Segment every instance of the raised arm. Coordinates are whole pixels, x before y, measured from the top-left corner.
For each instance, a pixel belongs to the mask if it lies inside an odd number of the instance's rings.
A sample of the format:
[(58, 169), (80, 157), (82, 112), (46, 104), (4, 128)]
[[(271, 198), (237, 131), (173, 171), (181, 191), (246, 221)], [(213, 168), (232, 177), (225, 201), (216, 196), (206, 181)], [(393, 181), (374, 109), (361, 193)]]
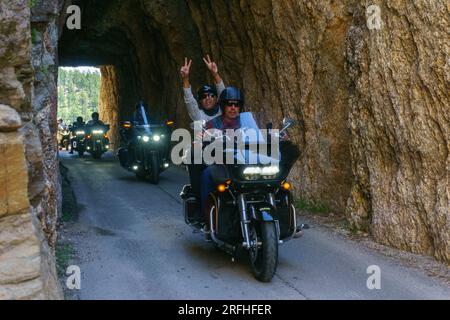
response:
[(225, 86), (221, 77), (219, 73), (217, 64), (213, 61), (211, 59), (209, 55), (207, 55), (206, 58), (202, 58), (205, 63), (208, 69), (211, 73), (213, 77), (216, 87), (218, 96), (220, 97), (221, 92), (225, 89)]
[(183, 83), (184, 100), (190, 117), (193, 121), (201, 120), (202, 118), (201, 112), (198, 106), (197, 100), (195, 98), (192, 93), (191, 87), (189, 79), (190, 69), (192, 61), (185, 58), (185, 62), (180, 71)]

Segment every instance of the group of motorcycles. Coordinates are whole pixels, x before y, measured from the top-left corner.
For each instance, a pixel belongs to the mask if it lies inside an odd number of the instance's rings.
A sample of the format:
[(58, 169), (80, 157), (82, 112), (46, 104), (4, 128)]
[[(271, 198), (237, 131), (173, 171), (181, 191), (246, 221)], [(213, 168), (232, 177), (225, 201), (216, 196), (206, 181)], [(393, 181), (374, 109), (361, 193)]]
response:
[[(223, 159), (234, 159), (234, 163), (224, 164), (212, 164), (213, 180), (216, 187), (208, 196), (207, 203), (202, 206), (192, 191), (190, 183), (184, 186), (180, 194), (183, 204), (185, 222), (197, 233), (201, 234), (217, 248), (229, 254), (234, 258), (239, 250), (244, 250), (249, 254), (251, 265), (255, 278), (263, 282), (270, 282), (277, 270), (279, 246), (292, 239), (300, 237), (307, 226), (298, 222), (290, 191), (291, 185), (287, 178), (291, 168), (299, 155), (298, 147), (290, 141), (281, 138), (286, 134), (286, 130), (295, 124), (294, 120), (284, 119), (276, 141), (271, 138), (243, 142), (244, 148), (223, 148)], [(144, 120), (140, 122), (126, 121), (121, 124), (120, 133), (122, 144), (117, 153), (121, 166), (127, 170), (135, 173), (137, 177), (147, 179), (152, 183), (158, 183), (160, 173), (170, 167), (171, 137), (171, 127), (173, 122), (150, 124), (142, 110)], [(90, 152), (94, 158), (100, 158), (103, 152), (108, 150), (109, 142), (106, 134), (110, 125), (104, 127), (78, 128), (72, 131), (75, 139), (73, 145), (74, 149), (82, 156), (85, 151)], [(258, 137), (268, 133), (261, 129), (272, 129), (272, 123), (262, 124), (257, 113), (245, 112), (239, 115), (243, 131), (250, 129), (257, 132)], [(268, 163), (263, 159), (274, 155), (261, 154), (261, 150), (271, 149), (274, 140), (276, 144), (278, 158)], [(226, 146), (226, 135), (212, 137), (208, 142), (202, 142), (205, 149), (211, 142), (222, 141)], [(249, 159), (249, 154), (258, 161), (250, 163), (244, 159)], [(207, 217), (195, 213), (202, 209)], [(207, 132), (205, 127), (206, 123), (202, 122), (203, 133)]]
[(70, 126), (61, 130), (61, 134), (62, 138), (60, 142), (60, 148), (62, 149), (76, 151), (81, 158), (86, 151), (91, 154), (94, 159), (100, 159), (104, 153), (108, 151), (110, 147), (109, 140), (107, 134), (110, 128), (110, 126), (106, 124), (97, 124), (90, 126), (77, 126), (79, 127)]

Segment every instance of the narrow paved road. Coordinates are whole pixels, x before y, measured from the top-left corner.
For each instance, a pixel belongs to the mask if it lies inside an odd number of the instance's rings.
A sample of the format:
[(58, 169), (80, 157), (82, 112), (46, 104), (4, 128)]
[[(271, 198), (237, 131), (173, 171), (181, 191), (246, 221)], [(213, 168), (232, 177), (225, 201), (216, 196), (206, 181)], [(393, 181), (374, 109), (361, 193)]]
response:
[[(82, 274), (81, 289), (76, 296), (81, 299), (291, 299), (450, 299), (450, 287), (440, 280), (428, 276), (416, 268), (408, 267), (396, 260), (355, 242), (313, 225), (301, 239), (291, 241), (280, 247), (279, 266), (272, 283), (260, 283), (253, 278), (248, 260), (244, 257), (233, 263), (227, 255), (216, 250), (184, 224), (181, 202), (178, 195), (182, 185), (188, 181), (186, 171), (175, 167), (162, 174), (160, 184), (156, 186), (136, 179), (133, 174), (123, 170), (110, 154), (99, 161), (87, 157), (83, 159), (63, 152), (60, 157), (64, 165), (68, 168), (75, 194), (82, 209), (76, 222), (68, 229), (66, 237), (74, 241)], [(369, 265), (378, 265), (381, 270), (381, 290), (369, 290), (366, 285), (368, 275), (366, 271)]]

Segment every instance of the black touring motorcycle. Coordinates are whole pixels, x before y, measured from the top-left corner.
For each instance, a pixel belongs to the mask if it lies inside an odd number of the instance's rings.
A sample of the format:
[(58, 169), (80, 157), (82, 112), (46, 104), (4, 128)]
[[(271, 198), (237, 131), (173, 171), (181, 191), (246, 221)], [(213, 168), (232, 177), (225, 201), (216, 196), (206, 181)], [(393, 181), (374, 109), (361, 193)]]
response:
[[(215, 142), (222, 140), (224, 159), (230, 151), (235, 164), (213, 164), (212, 176), (216, 189), (210, 193), (205, 206), (205, 213), (208, 217), (210, 228), (208, 237), (214, 245), (235, 257), (238, 248), (245, 248), (249, 254), (254, 275), (259, 281), (270, 282), (276, 270), (278, 262), (278, 246), (291, 239), (302, 236), (302, 229), (308, 226), (298, 223), (290, 191), (291, 185), (287, 180), (289, 172), (299, 155), (298, 147), (286, 139), (286, 130), (294, 124), (294, 120), (284, 119), (282, 128), (278, 133), (274, 132), (268, 134), (260, 130), (261, 116), (256, 113), (247, 112), (240, 115), (241, 131), (246, 132), (250, 129), (257, 133), (257, 138), (252, 141), (247, 137), (245, 141), (241, 141), (241, 148), (236, 148), (236, 138), (233, 148), (226, 148), (226, 134), (215, 138)], [(200, 205), (192, 193), (190, 185), (185, 185), (180, 195), (184, 203), (185, 222), (200, 233), (205, 233), (195, 214)], [(271, 145), (278, 146), (276, 154), (267, 153), (263, 150), (274, 150)], [(265, 128), (273, 127), (269, 122)], [(253, 156), (253, 161), (248, 160)], [(209, 131), (203, 130), (205, 134)]]
[(77, 151), (81, 158), (84, 154), (86, 150), (85, 142), (86, 136), (86, 131), (85, 127), (76, 127), (78, 128), (73, 128), (71, 129), (73, 138), (73, 142), (72, 146), (73, 150)]
[(118, 149), (117, 153), (121, 166), (129, 171), (134, 172), (138, 178), (147, 179), (154, 184), (159, 184), (159, 177), (162, 172), (170, 167), (170, 153), (171, 147), (170, 126), (174, 123), (171, 121), (167, 121), (163, 124), (147, 124), (133, 124), (129, 121), (124, 121), (120, 131), (122, 141), (125, 145)]
[(86, 147), (86, 151), (90, 153), (94, 159), (100, 159), (104, 153), (108, 151), (110, 147), (109, 145), (109, 141), (108, 137), (106, 133), (109, 131), (110, 127), (108, 124), (97, 124), (92, 126), (86, 126), (84, 132), (85, 130), (85, 138), (84, 142)]

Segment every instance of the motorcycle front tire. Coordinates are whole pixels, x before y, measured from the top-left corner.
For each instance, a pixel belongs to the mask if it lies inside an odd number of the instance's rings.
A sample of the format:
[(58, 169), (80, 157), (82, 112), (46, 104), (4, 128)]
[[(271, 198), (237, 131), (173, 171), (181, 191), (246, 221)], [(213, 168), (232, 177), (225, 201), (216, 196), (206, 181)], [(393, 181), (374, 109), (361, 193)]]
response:
[(150, 182), (153, 184), (158, 184), (159, 182), (159, 160), (157, 155), (152, 155), (151, 160), (151, 169)]
[(252, 265), (253, 272), (256, 279), (262, 282), (270, 282), (272, 279), (276, 271), (278, 262), (278, 241), (275, 223), (272, 221), (262, 221), (259, 225), (259, 232), (257, 232), (261, 242), (262, 242), (261, 246), (258, 250), (256, 259), (251, 261)]

